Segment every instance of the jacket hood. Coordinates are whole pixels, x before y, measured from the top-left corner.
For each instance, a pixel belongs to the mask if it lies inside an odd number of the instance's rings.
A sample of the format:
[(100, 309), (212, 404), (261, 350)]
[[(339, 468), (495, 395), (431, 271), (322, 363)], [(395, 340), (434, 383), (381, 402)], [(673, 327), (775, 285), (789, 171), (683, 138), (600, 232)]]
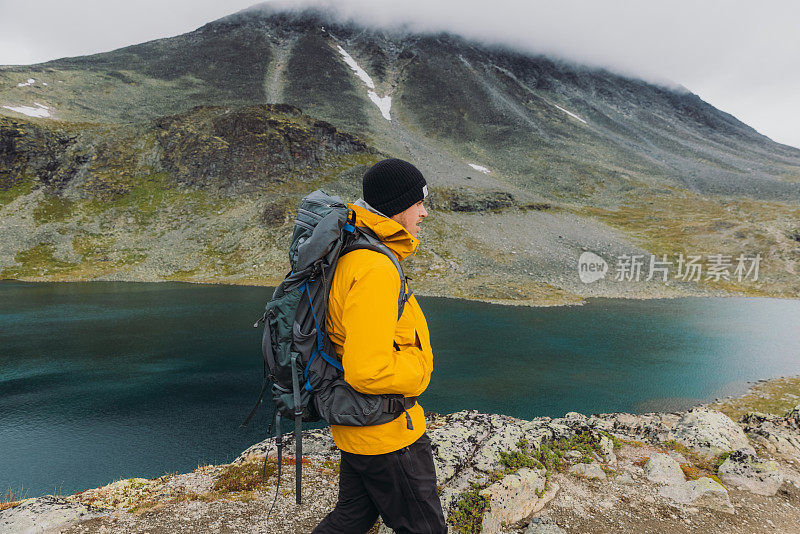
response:
[(419, 240), (413, 236), (399, 223), (365, 207), (359, 204), (347, 204), (347, 207), (354, 211), (356, 219), (356, 226), (366, 227), (372, 230), (381, 241), (401, 260), (416, 252), (419, 245)]

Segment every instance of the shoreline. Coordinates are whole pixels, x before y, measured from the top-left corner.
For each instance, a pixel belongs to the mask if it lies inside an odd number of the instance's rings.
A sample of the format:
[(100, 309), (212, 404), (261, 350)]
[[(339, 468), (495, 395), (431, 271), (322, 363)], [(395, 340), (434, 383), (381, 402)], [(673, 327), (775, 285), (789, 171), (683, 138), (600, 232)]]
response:
[[(650, 300), (672, 300), (684, 298), (763, 298), (796, 301), (800, 300), (800, 296), (794, 297), (788, 297), (780, 295), (752, 295), (728, 292), (723, 294), (702, 293), (698, 294), (678, 294), (672, 293), (666, 294), (656, 293), (652, 294), (622, 295), (581, 296), (576, 294), (574, 299), (564, 298), (560, 299), (552, 298), (515, 300), (474, 297), (453, 296), (442, 291), (431, 291), (414, 289), (414, 294), (423, 297), (430, 297), (498, 305), (498, 306), (543, 308), (577, 306), (582, 306), (591, 301), (608, 299), (645, 301)], [(8, 278), (0, 279), (0, 283), (4, 282), (37, 283), (123, 283), (152, 284), (173, 283), (196, 285), (240, 286), (244, 287), (263, 288), (277, 287), (282, 280), (264, 279), (222, 280), (200, 280), (156, 279), (152, 280), (130, 279), (107, 280), (71, 278), (59, 279), (34, 278), (26, 279), (18, 279)]]

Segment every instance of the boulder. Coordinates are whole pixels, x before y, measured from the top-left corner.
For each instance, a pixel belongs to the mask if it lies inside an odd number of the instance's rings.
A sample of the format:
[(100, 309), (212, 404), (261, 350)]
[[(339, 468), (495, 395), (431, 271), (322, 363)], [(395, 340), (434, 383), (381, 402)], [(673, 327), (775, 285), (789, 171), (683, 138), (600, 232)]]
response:
[(580, 478), (583, 478), (591, 480), (606, 480), (607, 476), (598, 463), (594, 462), (590, 464), (579, 463), (570, 467), (569, 473)]
[(589, 418), (588, 423), (595, 429), (613, 433), (618, 436), (624, 436), (637, 441), (646, 441), (654, 444), (661, 443), (674, 439), (673, 429), (680, 416), (674, 414), (637, 414), (615, 413), (613, 414), (602, 414)]
[(546, 471), (542, 469), (521, 468), (516, 473), (510, 474), (481, 491), (481, 495), (489, 496), (489, 506), (483, 517), (481, 533), (488, 534), (501, 532), (504, 525), (512, 524), (525, 518), (539, 510), (550, 500), (558, 489), (552, 483), (549, 491), (545, 494)]
[(757, 457), (752, 449), (740, 449), (731, 454), (719, 468), (719, 477), (725, 484), (738, 487), (759, 495), (770, 496), (775, 495), (785, 479), (778, 469), (778, 464), (773, 461), (766, 461)]
[(437, 479), (440, 484), (447, 482), (470, 462), (479, 447), (490, 435), (493, 429), (492, 416), (474, 411), (462, 411), (445, 416), (440, 425), (427, 432), (431, 440)]
[(659, 484), (676, 484), (685, 482), (686, 478), (678, 462), (667, 454), (661, 453), (656, 453), (651, 455), (644, 467), (644, 471), (646, 478), (652, 482)]
[(659, 488), (659, 494), (668, 499), (676, 503), (706, 508), (732, 514), (734, 513), (734, 509), (729, 497), (727, 490), (722, 485), (708, 477), (703, 477), (698, 479), (677, 484), (672, 484)]
[(742, 417), (740, 421), (744, 426), (744, 430), (753, 441), (772, 453), (781, 455), (791, 459), (800, 459), (800, 418), (796, 417), (796, 409), (793, 409), (784, 417), (754, 412), (749, 413)]
[(614, 452), (614, 448), (613, 441), (603, 434), (600, 438), (599, 447), (603, 460), (607, 463), (612, 464), (616, 464), (616, 456)]
[(734, 422), (722, 413), (706, 409), (696, 409), (685, 413), (676, 424), (674, 431), (675, 440), (694, 450), (711, 455), (717, 455), (750, 446), (747, 437), (743, 430)]

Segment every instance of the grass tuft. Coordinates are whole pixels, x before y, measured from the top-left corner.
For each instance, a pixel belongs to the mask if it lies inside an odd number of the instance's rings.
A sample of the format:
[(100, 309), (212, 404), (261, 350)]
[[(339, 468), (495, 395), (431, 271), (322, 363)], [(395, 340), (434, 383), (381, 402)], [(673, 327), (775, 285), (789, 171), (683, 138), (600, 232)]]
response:
[(270, 480), (277, 475), (277, 460), (273, 459), (268, 459), (266, 465), (266, 479), (264, 476), (264, 466), (263, 462), (259, 460), (238, 464), (231, 464), (223, 469), (214, 482), (213, 489), (218, 492), (225, 493), (247, 491), (265, 488)]
[(453, 506), (448, 518), (448, 522), (453, 526), (456, 532), (467, 534), (479, 534), (482, 530), (483, 515), (490, 506), (490, 497), (479, 494), (483, 488), (479, 485), (473, 483), (468, 491), (462, 493)]

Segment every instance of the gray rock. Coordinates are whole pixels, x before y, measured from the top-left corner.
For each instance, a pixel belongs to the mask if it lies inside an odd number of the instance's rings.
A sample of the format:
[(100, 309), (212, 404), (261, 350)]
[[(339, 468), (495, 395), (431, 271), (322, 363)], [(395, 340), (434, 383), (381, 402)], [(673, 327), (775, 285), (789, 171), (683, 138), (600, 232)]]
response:
[(741, 420), (744, 426), (744, 430), (751, 439), (771, 453), (782, 455), (790, 459), (797, 459), (800, 455), (800, 418), (793, 416), (797, 412), (793, 410), (785, 417), (753, 412), (746, 414)]
[(675, 439), (689, 448), (707, 454), (716, 455), (750, 446), (746, 435), (739, 425), (720, 412), (706, 409), (695, 409), (684, 414), (677, 423), (674, 430)]
[(554, 520), (547, 518), (533, 518), (524, 532), (524, 534), (566, 534), (566, 531), (558, 526)]
[(660, 495), (676, 503), (711, 509), (728, 513), (734, 513), (734, 509), (727, 491), (725, 487), (708, 477), (703, 477), (699, 479), (660, 487), (659, 492)]
[(751, 449), (740, 449), (731, 454), (719, 468), (719, 477), (725, 484), (738, 487), (759, 495), (772, 496), (776, 494), (784, 480), (776, 462), (763, 460), (757, 457)]
[(613, 441), (603, 434), (600, 438), (599, 447), (603, 460), (607, 463), (614, 464), (616, 463), (616, 456), (614, 452), (614, 448)]
[(581, 463), (571, 466), (568, 472), (580, 478), (584, 478), (592, 480), (606, 480), (607, 476), (598, 463), (594, 462), (590, 464), (585, 464)]
[(563, 458), (568, 461), (573, 462), (577, 462), (581, 460), (583, 456), (583, 452), (576, 450), (569, 450), (564, 453)]
[(620, 475), (615, 479), (618, 483), (626, 485), (631, 485), (635, 483), (634, 479), (633, 478), (630, 474), (626, 473), (625, 473), (621, 475)]
[(554, 492), (551, 488), (548, 494), (544, 493), (546, 478), (544, 469), (537, 469), (521, 468), (516, 473), (508, 475), (479, 493), (489, 497), (489, 509), (484, 513), (481, 532), (488, 534), (501, 532), (502, 526), (514, 523), (521, 520), (542, 508), (547, 500), (551, 499)]
[(0, 532), (34, 534), (63, 528), (76, 521), (80, 521), (108, 514), (108, 513), (88, 507), (82, 504), (71, 502), (59, 497), (49, 496), (44, 496), (39, 498), (29, 499), (15, 507), (0, 512)]
[(475, 455), (477, 450), (493, 431), (492, 418), (489, 414), (482, 414), (475, 411), (462, 411), (445, 416), (439, 426), (427, 432), (431, 440), (437, 477), (437, 481), (441, 484), (449, 480), (459, 471), (466, 467)]
[(491, 423), (493, 428), (490, 435), (478, 448), (473, 459), (473, 467), (487, 473), (504, 467), (501, 461), (499, 453), (512, 451), (517, 449), (517, 444), (524, 436), (522, 425), (523, 421), (506, 416), (492, 415)]
[(589, 423), (593, 425), (596, 429), (614, 433), (619, 436), (624, 436), (637, 441), (646, 441), (654, 444), (661, 443), (674, 439), (673, 429), (680, 416), (673, 414), (637, 414), (616, 413), (612, 414), (603, 414), (590, 418)]
[[(320, 429), (315, 429), (303, 430), (302, 435), (303, 455), (310, 455), (327, 457), (334, 456), (338, 458), (339, 452), (334, 443), (330, 431), (330, 427)], [(277, 454), (277, 448), (275, 442), (275, 438), (269, 438), (250, 447), (240, 454), (233, 462), (240, 463), (253, 456), (262, 456), (266, 454)], [(294, 456), (294, 432), (283, 435), (284, 454), (288, 456)]]
[(524, 422), (522, 426), (524, 437), (528, 442), (530, 447), (535, 448), (539, 448), (542, 442), (548, 441), (553, 439), (553, 433), (550, 427), (551, 419), (546, 417), (540, 417), (532, 420)]
[(644, 467), (644, 471), (646, 478), (652, 482), (659, 484), (676, 484), (685, 482), (685, 476), (679, 464), (667, 454), (660, 453), (656, 453), (651, 455)]

